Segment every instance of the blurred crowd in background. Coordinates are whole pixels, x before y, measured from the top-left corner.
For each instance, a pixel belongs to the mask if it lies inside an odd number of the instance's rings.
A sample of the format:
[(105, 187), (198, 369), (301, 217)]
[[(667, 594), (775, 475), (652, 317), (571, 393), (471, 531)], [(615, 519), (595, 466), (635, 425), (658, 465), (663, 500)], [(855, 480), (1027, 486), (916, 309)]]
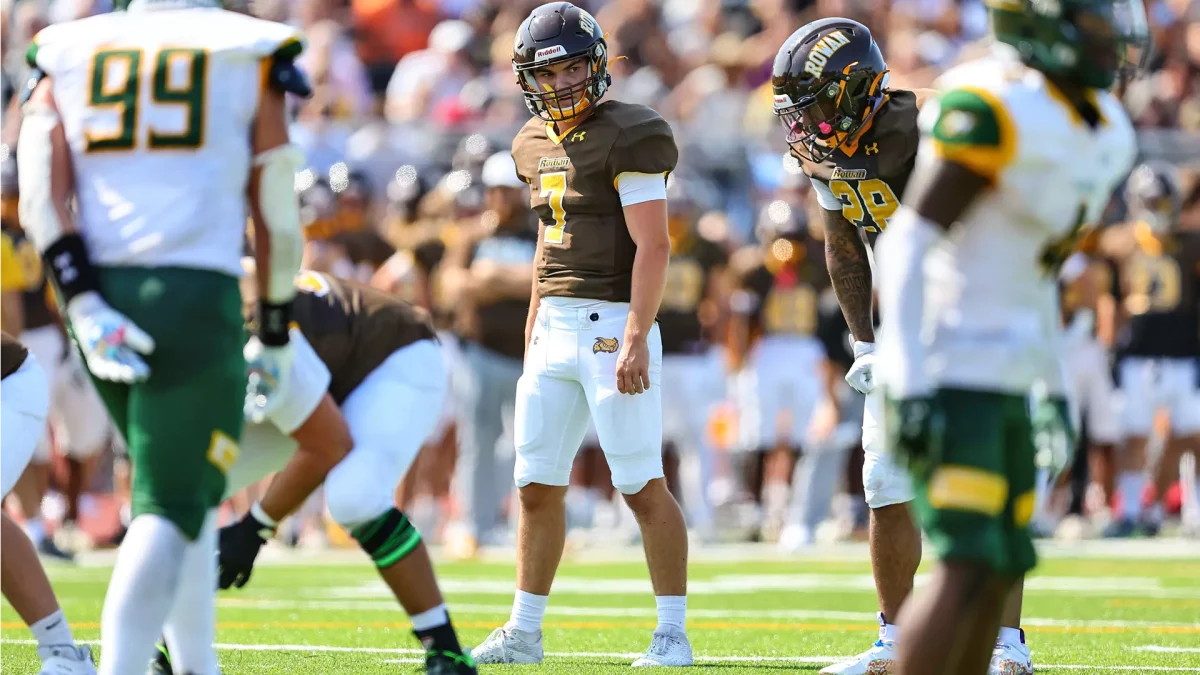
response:
[[(294, 101), (292, 139), (306, 152), (308, 167), (295, 179), (309, 238), (305, 264), (392, 291), (434, 310), (457, 380), (440, 438), (425, 450), (397, 495), (429, 539), (443, 539), (465, 555), (482, 545), (505, 542), (511, 474), (511, 410), (503, 410), (504, 395), (481, 394), (478, 384), (508, 377), (482, 377), (478, 369), (494, 365), (469, 358), (490, 322), (481, 309), (498, 301), (481, 295), (490, 271), (475, 263), (498, 227), (529, 232), (537, 225), (527, 205), (527, 188), (500, 164), (517, 129), (529, 119), (510, 62), (515, 30), (539, 0), (239, 0), (242, 11), (301, 27), (309, 42), (300, 62), (315, 85), (310, 101)], [(736, 313), (737, 268), (745, 250), (771, 251), (779, 236), (803, 244), (809, 265), (823, 265), (818, 208), (771, 112), (770, 71), (778, 47), (795, 29), (818, 17), (844, 15), (870, 26), (888, 60), (892, 88), (927, 88), (948, 66), (986, 50), (987, 16), (982, 0), (578, 0), (607, 32), (613, 84), (608, 97), (652, 106), (672, 124), (681, 159), (669, 186), (672, 236), (675, 243), (701, 239), (720, 250), (731, 271), (728, 283), (706, 290), (697, 307), (721, 379), (701, 420), (701, 450), (678, 453), (683, 463), (680, 493), (693, 526), (706, 538), (766, 538), (800, 546), (817, 538), (820, 524), (837, 520), (836, 537), (859, 532), (865, 519), (853, 417), (834, 410), (815, 412), (808, 433), (827, 441), (848, 423), (836, 462), (815, 475), (784, 445), (764, 470), (765, 494), (747, 500), (734, 456), (739, 444), (736, 375), (745, 364), (729, 328)], [(1176, 164), (1184, 197), (1183, 228), (1200, 229), (1200, 0), (1146, 0), (1156, 48), (1149, 72), (1121, 87), (1121, 95), (1138, 127), (1142, 154)], [(84, 492), (82, 509), (53, 495), (42, 510), (50, 521), (69, 520), (86, 525), (75, 539), (98, 540), (120, 530), (110, 512), (119, 508), (122, 479), (112, 480), (110, 451), (83, 462), (62, 460), (51, 474), (51, 494)], [(3, 0), (4, 140), (14, 141), (18, 116), (10, 99), (25, 79), (24, 49), (41, 26), (110, 10), (105, 0)], [(570, 499), (572, 523), (583, 533), (608, 527), (637, 532), (627, 514), (611, 503), (602, 454), (586, 450), (578, 457), (578, 484)], [(853, 360), (837, 327), (840, 316), (828, 287), (818, 290), (828, 365), (844, 368)], [(339, 539), (339, 533), (321, 527), (319, 496), (297, 522), (291, 538)], [(480, 420), (483, 400), (497, 401), (496, 420)], [(497, 259), (520, 262), (522, 249), (506, 249)], [(1119, 198), (1111, 210), (1111, 223), (1123, 220)], [(498, 504), (494, 511), (469, 505), (479, 499)], [(853, 397), (843, 389), (841, 409), (853, 409)], [(796, 372), (795, 378), (822, 378), (819, 372)], [(490, 434), (496, 448), (477, 447)]]

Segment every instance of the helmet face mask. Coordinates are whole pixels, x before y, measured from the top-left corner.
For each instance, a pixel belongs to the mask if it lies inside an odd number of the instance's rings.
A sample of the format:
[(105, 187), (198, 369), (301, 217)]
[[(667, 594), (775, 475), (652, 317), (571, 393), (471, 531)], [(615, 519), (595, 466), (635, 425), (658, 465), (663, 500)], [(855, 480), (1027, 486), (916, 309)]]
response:
[(776, 57), (773, 70), (774, 112), (784, 127), (785, 139), (798, 157), (813, 162), (824, 162), (836, 150), (855, 137), (882, 102), (887, 80), (887, 67), (877, 46), (866, 27), (847, 19), (832, 18), (814, 22), (798, 30), (784, 43)]
[(556, 122), (578, 117), (599, 101), (612, 81), (607, 68), (607, 47), (601, 29), (593, 17), (585, 11), (565, 1), (543, 5), (533, 11), (517, 31), (512, 62), (515, 75), (523, 93), (526, 105), (531, 113), (547, 121)]

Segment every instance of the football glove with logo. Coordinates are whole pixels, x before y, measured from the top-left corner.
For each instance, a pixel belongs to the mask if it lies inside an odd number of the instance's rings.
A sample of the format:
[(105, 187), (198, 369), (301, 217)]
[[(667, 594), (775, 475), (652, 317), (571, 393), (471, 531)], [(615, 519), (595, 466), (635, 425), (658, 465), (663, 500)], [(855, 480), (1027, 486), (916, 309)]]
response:
[(1030, 416), (1035, 452), (1035, 463), (1038, 468), (1048, 471), (1051, 478), (1056, 479), (1070, 464), (1073, 458), (1077, 437), (1077, 433), (1068, 402), (1065, 397), (1049, 395), (1043, 385), (1034, 388), (1030, 398)]
[(151, 354), (155, 348), (154, 340), (128, 318), (114, 309), (96, 291), (87, 291), (76, 296), (67, 303), (67, 313), (73, 333), (91, 373), (101, 379), (117, 382), (130, 383), (143, 381), (149, 377), (150, 369), (141, 356)]
[(255, 515), (256, 511), (260, 513), (262, 518), (269, 520), (261, 511), (256, 503), (241, 520), (220, 530), (219, 535), (218, 570), (219, 588), (223, 590), (232, 587), (242, 588), (249, 580), (255, 560), (261, 548), (275, 533), (276, 524), (268, 524)]
[(264, 346), (257, 336), (251, 336), (244, 349), (244, 357), (247, 363), (249, 376), (244, 411), (246, 419), (254, 423), (261, 423), (270, 416), (273, 411), (279, 407), (290, 382), (291, 364), (294, 357), (294, 348), (291, 342), (278, 346)]
[(875, 358), (875, 343), (855, 341), (853, 345), (855, 360), (845, 376), (846, 383), (862, 394), (869, 394), (875, 387), (874, 372)]

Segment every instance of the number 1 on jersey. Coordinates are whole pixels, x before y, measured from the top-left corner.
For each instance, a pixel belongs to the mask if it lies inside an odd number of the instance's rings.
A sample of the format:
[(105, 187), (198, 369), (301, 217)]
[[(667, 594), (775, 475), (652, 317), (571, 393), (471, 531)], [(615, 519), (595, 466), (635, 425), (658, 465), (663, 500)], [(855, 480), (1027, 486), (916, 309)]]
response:
[(564, 240), (565, 216), (564, 199), (567, 187), (567, 172), (553, 172), (540, 174), (540, 197), (547, 198), (554, 218), (554, 224), (546, 227), (544, 238), (545, 243), (562, 244)]

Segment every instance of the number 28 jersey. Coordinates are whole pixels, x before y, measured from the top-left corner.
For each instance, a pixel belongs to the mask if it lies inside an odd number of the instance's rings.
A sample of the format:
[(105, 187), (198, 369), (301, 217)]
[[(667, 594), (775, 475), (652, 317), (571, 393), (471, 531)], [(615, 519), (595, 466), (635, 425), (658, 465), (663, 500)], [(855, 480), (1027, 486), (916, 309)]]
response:
[(246, 218), (246, 188), (251, 166), (250, 134), (272, 57), (293, 58), (303, 49), (298, 33), (291, 27), (215, 8), (140, 8), (50, 26), (38, 33), (27, 53), (28, 64), (48, 74), (73, 158), (81, 229), (95, 263), (116, 266), (171, 266), (210, 269), (238, 276)]
[(867, 121), (867, 128), (852, 142), (845, 143), (822, 162), (816, 163), (798, 158), (805, 173), (810, 177), (819, 204), (827, 211), (839, 211), (845, 219), (864, 232), (871, 244), (897, 209), (914, 165), (920, 134), (917, 124), (918, 106), (916, 93), (905, 90), (888, 91), (886, 103)]

